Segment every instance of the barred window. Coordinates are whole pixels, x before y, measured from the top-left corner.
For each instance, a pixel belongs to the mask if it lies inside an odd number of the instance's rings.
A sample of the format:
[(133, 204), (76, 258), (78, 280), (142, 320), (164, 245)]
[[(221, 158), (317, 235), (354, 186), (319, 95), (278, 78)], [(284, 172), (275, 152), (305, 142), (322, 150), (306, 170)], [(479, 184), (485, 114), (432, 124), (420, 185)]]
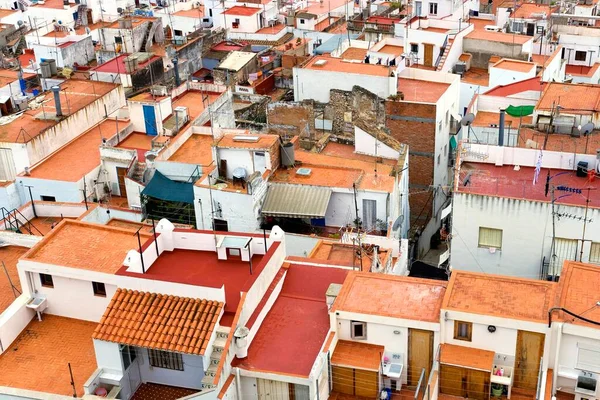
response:
[(158, 350), (148, 349), (148, 353), (150, 364), (151, 366), (161, 368), (182, 371), (184, 370), (183, 362), (181, 354)]

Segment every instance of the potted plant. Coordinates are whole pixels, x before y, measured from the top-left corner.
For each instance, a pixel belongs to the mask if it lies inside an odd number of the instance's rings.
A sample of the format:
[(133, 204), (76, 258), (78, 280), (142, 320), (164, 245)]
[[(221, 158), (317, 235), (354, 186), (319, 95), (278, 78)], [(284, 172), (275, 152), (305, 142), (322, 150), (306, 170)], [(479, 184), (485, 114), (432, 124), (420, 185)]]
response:
[(503, 387), (501, 384), (497, 383), (493, 383), (491, 387), (492, 395), (494, 397), (501, 397), (503, 393)]

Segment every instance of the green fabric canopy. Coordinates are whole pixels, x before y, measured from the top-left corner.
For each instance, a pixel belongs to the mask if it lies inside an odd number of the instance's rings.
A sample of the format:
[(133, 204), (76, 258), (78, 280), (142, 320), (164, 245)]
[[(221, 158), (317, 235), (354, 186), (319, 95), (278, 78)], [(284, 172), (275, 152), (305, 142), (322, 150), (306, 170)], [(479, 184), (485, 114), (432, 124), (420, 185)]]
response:
[(180, 202), (192, 204), (194, 201), (193, 184), (191, 183), (176, 181), (169, 179), (158, 171), (155, 171), (154, 175), (142, 192), (142, 194), (158, 199), (167, 201)]
[(533, 105), (529, 106), (525, 105), (526, 106), (512, 106), (507, 107), (505, 111), (509, 115), (514, 117), (518, 117), (527, 116), (533, 114), (534, 109)]

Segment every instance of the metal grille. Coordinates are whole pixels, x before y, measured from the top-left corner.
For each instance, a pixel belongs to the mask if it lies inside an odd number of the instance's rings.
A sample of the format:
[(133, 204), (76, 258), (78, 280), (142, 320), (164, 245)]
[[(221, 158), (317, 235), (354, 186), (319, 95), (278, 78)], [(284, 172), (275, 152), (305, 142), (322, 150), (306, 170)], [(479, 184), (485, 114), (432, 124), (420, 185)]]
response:
[(594, 241), (591, 245), (590, 253), (589, 258), (589, 262), (592, 263), (600, 265), (600, 243)]
[(564, 261), (571, 260), (576, 260), (577, 254), (578, 244), (578, 240), (574, 239), (556, 238), (554, 244), (554, 251), (551, 255), (550, 268), (549, 274), (556, 276), (560, 276)]
[(182, 371), (184, 370), (183, 362), (181, 354), (158, 350), (148, 349), (148, 354), (151, 366), (161, 368)]

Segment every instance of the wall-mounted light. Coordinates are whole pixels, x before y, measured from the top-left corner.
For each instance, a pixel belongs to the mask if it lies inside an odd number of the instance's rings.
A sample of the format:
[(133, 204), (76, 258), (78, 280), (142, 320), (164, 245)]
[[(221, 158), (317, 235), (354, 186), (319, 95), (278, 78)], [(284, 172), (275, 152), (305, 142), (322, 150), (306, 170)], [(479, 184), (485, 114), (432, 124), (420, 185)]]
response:
[(446, 312), (448, 311), (444, 312), (444, 321), (448, 321), (448, 312)]
[(489, 325), (491, 326), (487, 326), (489, 327), (487, 328), (490, 333), (494, 333), (496, 331), (496, 327), (492, 325)]
[(400, 335), (401, 333), (401, 331), (399, 330), (395, 330), (392, 332), (396, 335)]

